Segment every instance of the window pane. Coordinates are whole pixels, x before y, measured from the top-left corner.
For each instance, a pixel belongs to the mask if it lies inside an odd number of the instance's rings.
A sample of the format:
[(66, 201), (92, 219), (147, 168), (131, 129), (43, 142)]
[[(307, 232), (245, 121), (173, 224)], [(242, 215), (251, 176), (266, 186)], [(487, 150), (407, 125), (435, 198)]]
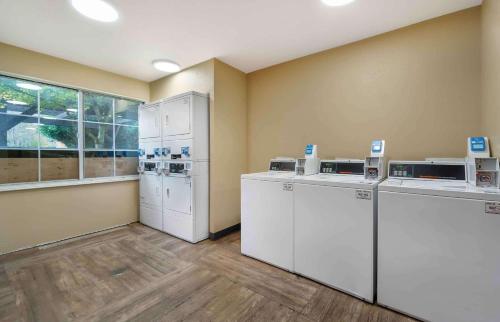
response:
[(115, 140), (116, 149), (137, 150), (138, 148), (138, 128), (129, 126), (116, 126), (115, 130), (115, 134), (116, 142)]
[(42, 180), (54, 180), (75, 179), (79, 179), (79, 172), (78, 151), (41, 151), (41, 172)]
[(96, 122), (113, 123), (113, 97), (85, 92), (83, 96), (84, 120), (89, 121)]
[(50, 119), (43, 119), (43, 117), (40, 121), (40, 125), (39, 129), (40, 133), (40, 144), (41, 148), (61, 148), (78, 149), (78, 123), (73, 121), (58, 120)]
[(129, 175), (137, 175), (138, 159), (138, 151), (116, 151), (116, 176)]
[(0, 150), (0, 184), (9, 183), (29, 182), (38, 181), (38, 150)]
[(123, 99), (115, 99), (115, 123), (118, 124), (132, 125), (137, 126), (138, 124), (138, 107), (140, 104), (140, 102)]
[(85, 149), (113, 149), (113, 126), (111, 125), (96, 123), (89, 123), (85, 122)]
[(60, 119), (67, 119), (78, 120), (78, 91), (65, 88), (46, 85), (43, 85), (42, 89), (40, 92), (40, 112), (41, 116), (48, 116)]
[(11, 147), (34, 148), (38, 148), (38, 119), (34, 117), (21, 116), (17, 116), (4, 114), (0, 114), (0, 147)]
[(6, 113), (18, 115), (35, 115), (38, 111), (37, 107), (38, 95), (38, 91), (34, 89), (19, 87), (28, 84), (28, 87), (35, 86), (31, 88), (37, 88), (35, 83), (27, 82), (8, 77), (0, 76), (0, 113)]
[(84, 174), (86, 178), (113, 176), (113, 164), (114, 160), (112, 151), (93, 151), (91, 152), (85, 152), (84, 167)]

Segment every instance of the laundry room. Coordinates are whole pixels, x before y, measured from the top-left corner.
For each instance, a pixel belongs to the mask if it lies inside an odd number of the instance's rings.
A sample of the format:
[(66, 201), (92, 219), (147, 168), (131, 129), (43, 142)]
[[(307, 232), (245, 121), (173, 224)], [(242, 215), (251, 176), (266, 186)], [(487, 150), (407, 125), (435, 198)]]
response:
[(0, 321), (465, 321), (500, 322), (500, 257), (496, 256), (500, 233), (500, 0), (321, 0), (273, 1), (123, 0), (0, 0), (0, 263)]

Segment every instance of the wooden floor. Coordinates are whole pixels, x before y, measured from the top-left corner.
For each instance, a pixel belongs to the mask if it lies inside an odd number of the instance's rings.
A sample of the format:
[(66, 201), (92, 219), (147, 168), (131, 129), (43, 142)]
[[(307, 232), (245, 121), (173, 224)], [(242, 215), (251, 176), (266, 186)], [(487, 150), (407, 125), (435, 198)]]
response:
[(133, 224), (113, 231), (40, 249), (36, 249), (0, 256), (0, 321), (239, 321), (414, 321), (406, 317), (374, 305), (367, 304), (350, 296), (244, 256), (240, 255), (240, 234), (235, 233), (215, 242), (206, 241), (193, 245), (139, 224)]

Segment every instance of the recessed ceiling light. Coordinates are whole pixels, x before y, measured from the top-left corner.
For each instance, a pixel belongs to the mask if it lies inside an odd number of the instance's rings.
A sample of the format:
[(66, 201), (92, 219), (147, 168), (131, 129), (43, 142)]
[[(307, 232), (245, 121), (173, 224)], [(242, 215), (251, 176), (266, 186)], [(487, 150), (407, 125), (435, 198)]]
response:
[(14, 100), (7, 100), (7, 103), (15, 105), (29, 105), (26, 102)]
[(41, 86), (35, 85), (35, 84), (20, 82), (19, 82), (15, 84), (17, 85), (15, 86), (25, 89), (34, 90), (38, 91), (42, 89)]
[(109, 4), (104, 1), (100, 0), (71, 0), (73, 7), (79, 12), (85, 16), (89, 18), (103, 22), (112, 22), (117, 20), (119, 16), (117, 11)]
[(180, 71), (181, 68), (180, 67), (177, 63), (167, 60), (156, 60), (154, 61), (153, 62), (153, 66), (158, 70), (170, 73), (174, 73)]
[(355, 1), (356, 0), (321, 0), (323, 3), (329, 6), (343, 6), (351, 3)]

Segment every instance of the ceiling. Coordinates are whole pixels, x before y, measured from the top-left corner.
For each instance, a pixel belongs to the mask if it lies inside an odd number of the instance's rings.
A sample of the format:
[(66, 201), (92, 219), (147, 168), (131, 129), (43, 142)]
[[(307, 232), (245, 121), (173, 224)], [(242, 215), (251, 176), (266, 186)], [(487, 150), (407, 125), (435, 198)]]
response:
[(359, 0), (345, 7), (327, 7), (319, 0), (107, 0), (119, 11), (120, 19), (113, 23), (102, 23), (88, 19), (74, 10), (68, 0), (0, 0), (0, 41), (94, 67), (150, 82), (167, 74), (154, 69), (150, 62), (155, 59), (164, 58), (175, 61), (185, 68), (214, 57), (245, 72), (250, 72), (299, 57), (352, 42), (449, 13), (481, 4), (482, 0)]

